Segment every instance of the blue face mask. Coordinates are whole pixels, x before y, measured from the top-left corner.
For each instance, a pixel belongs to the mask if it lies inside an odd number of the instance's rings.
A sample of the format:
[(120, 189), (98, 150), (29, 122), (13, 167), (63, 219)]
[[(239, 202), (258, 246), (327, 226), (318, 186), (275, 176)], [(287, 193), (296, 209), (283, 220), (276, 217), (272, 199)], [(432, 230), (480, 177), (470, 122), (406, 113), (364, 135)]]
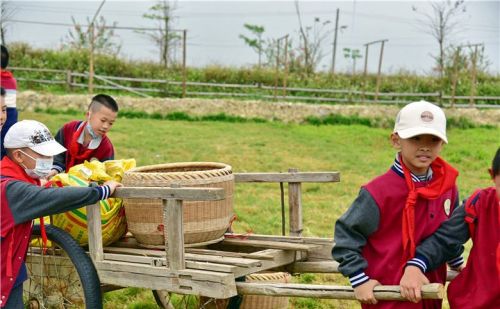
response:
[(97, 139), (99, 137), (94, 131), (89, 122), (87, 121), (86, 127), (87, 131), (90, 135), (92, 138), (93, 139)]
[(25, 170), (26, 174), (32, 178), (37, 179), (44, 178), (49, 175), (52, 169), (53, 165), (53, 158), (47, 158), (49, 159), (43, 158), (34, 158), (28, 154), (21, 150), (18, 150), (36, 162), (35, 168), (33, 169), (29, 169), (24, 166), (23, 166)]

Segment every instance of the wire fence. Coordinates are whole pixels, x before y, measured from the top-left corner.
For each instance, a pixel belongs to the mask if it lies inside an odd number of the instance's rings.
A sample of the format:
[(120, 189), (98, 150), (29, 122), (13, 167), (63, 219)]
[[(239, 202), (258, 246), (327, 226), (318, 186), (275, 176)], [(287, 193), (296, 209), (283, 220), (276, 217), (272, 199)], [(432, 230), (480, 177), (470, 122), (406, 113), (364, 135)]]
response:
[[(348, 104), (406, 104), (418, 99), (422, 99), (440, 103), (445, 106), (488, 108), (500, 108), (500, 96), (455, 96), (438, 92), (420, 93), (378, 92), (349, 89), (326, 89), (289, 87), (285, 85), (243, 84), (232, 84), (186, 81), (179, 81), (164, 79), (135, 78), (114, 76), (94, 75), (96, 81), (92, 88), (97, 89), (119, 91), (143, 97), (157, 96), (164, 97), (182, 97), (234, 98), (247, 99), (299, 101), (317, 103)], [(26, 88), (32, 88), (38, 85), (56, 85), (65, 89), (69, 92), (79, 89), (88, 89), (89, 72), (74, 72), (70, 70), (41, 69), (35, 68), (11, 67), (11, 70), (15, 71), (17, 80), (26, 84)]]

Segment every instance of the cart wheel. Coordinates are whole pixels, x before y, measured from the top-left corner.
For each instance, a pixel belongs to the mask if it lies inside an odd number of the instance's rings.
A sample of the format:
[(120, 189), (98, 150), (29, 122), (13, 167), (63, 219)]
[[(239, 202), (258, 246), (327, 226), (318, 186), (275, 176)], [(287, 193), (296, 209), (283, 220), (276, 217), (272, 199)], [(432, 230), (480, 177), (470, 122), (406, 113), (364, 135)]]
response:
[(29, 248), (26, 263), (29, 278), (24, 284), (24, 301), (32, 308), (77, 308), (98, 309), (102, 308), (102, 296), (100, 288), (100, 282), (95, 268), (89, 256), (69, 234), (58, 228), (51, 225), (45, 225), (48, 240), (47, 251), (43, 255), (41, 234), (39, 224), (33, 227), (31, 244)]
[(210, 309), (224, 309), (227, 307), (222, 305), (215, 298), (200, 297), (193, 295), (177, 294), (162, 290), (153, 290), (153, 295), (157, 303), (160, 308), (169, 309), (180, 308), (189, 309), (187, 308)]

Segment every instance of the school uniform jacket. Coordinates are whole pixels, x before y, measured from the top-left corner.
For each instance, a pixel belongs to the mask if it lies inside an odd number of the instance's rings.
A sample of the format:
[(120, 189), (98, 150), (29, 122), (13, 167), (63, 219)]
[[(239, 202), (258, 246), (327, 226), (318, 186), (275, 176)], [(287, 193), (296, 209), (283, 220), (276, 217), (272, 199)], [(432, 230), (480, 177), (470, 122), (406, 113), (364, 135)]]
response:
[(108, 198), (110, 190), (108, 186), (85, 187), (44, 188), (39, 186), (39, 181), (31, 178), (26, 174), (23, 168), (13, 162), (7, 156), (1, 160), (0, 185), (0, 256), (1, 260), (0, 267), (0, 307), (4, 307), (14, 286), (21, 284), (27, 278), (26, 269), (24, 263), (30, 239), (32, 227), (32, 220), (39, 217), (60, 213), (95, 203), (100, 200)]
[[(73, 166), (69, 166), (71, 161), (70, 145), (74, 133), (83, 125), (83, 121), (72, 121), (66, 124), (56, 133), (55, 140), (69, 150), (54, 157), (54, 168), (60, 172), (67, 171)], [(93, 151), (85, 159), (76, 159), (74, 163), (76, 165), (83, 163), (85, 160), (90, 161), (93, 157), (101, 162), (114, 159), (114, 149), (110, 139), (106, 136), (102, 136), (102, 139), (98, 147)], [(88, 148), (80, 144), (79, 145), (79, 150), (83, 151)]]
[[(473, 196), (471, 202), (476, 212), (475, 229), (473, 237), (473, 245), (466, 266), (455, 279), (450, 282), (448, 289), (448, 298), (451, 308), (467, 309), (500, 308), (500, 206), (495, 188), (491, 187), (480, 191), (479, 195)], [(466, 213), (464, 205), (458, 207), (451, 218), (447, 221), (429, 238), (417, 247), (416, 257), (407, 263), (418, 267), (424, 272), (434, 269), (449, 257), (455, 255), (457, 247), (465, 243), (470, 237), (469, 226), (465, 219)]]
[[(332, 252), (333, 258), (339, 262), (339, 270), (344, 276), (349, 277), (352, 286), (356, 287), (371, 279), (377, 280), (383, 285), (399, 285), (405, 263), (403, 259), (402, 232), (402, 225), (403, 211), (409, 191), (402, 172), (396, 161), (392, 168), (384, 174), (376, 178), (361, 188), (359, 195), (345, 214), (340, 217), (336, 223), (334, 236), (335, 244)], [(435, 200), (428, 200), (418, 197), (415, 207), (415, 240), (417, 244), (435, 232), (441, 223), (446, 220), (458, 203), (458, 194), (456, 185)], [(417, 304), (397, 301), (379, 301), (377, 305), (362, 305), (363, 308), (441, 308), (441, 301), (425, 301)], [(446, 283), (446, 265), (442, 265), (431, 273), (426, 274), (431, 282)], [(412, 175), (416, 187), (428, 185), (428, 181), (419, 181), (416, 176)], [(450, 263), (461, 263), (463, 258), (459, 257)]]
[(1, 133), (1, 159), (5, 156), (6, 152), (3, 143), (6, 134), (10, 127), (17, 122), (18, 118), (18, 114), (16, 106), (17, 92), (17, 82), (13, 75), (10, 71), (2, 70), (0, 72), (0, 86), (4, 88), (6, 92), (5, 101), (7, 109), (7, 119), (2, 128)]

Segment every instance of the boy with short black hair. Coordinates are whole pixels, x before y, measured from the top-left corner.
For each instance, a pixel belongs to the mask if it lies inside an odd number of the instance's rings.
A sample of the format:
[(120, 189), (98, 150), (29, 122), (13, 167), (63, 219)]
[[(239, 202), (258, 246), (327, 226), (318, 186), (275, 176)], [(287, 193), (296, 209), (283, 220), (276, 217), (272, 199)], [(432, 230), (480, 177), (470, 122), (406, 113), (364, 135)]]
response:
[[(393, 165), (386, 173), (374, 179), (362, 187), (358, 196), (348, 210), (336, 222), (334, 235), (335, 245), (332, 250), (332, 255), (339, 263), (339, 271), (345, 276), (349, 278), (357, 299), (361, 302), (363, 308), (441, 308), (441, 300), (427, 300), (419, 304), (393, 301), (377, 301), (374, 296), (373, 289), (376, 285), (397, 285), (402, 274), (404, 263), (413, 256), (416, 244), (433, 233), (450, 214), (458, 203), (458, 193), (455, 183), (458, 172), (439, 156), (443, 146), (447, 142), (445, 113), (437, 106), (426, 101), (412, 102), (401, 109), (396, 119), (394, 131), (391, 135), (392, 146), (398, 151)], [(438, 269), (427, 275), (431, 282), (446, 283), (446, 266), (442, 265)], [(458, 257), (453, 263), (460, 263), (462, 257)]]
[(49, 177), (61, 172), (67, 171), (73, 166), (82, 163), (86, 160), (96, 159), (100, 161), (105, 161), (114, 159), (114, 148), (107, 134), (116, 120), (118, 112), (118, 106), (115, 100), (111, 96), (103, 94), (98, 94), (92, 98), (86, 116), (86, 121), (72, 121), (64, 125), (57, 133), (55, 139), (61, 144), (69, 150), (64, 154), (60, 154), (55, 157), (53, 169)]
[(5, 146), (7, 154), (0, 163), (0, 255), (1, 259), (0, 268), (0, 307), (13, 308), (24, 308), (22, 301), (23, 282), (27, 279), (27, 270), (24, 262), (29, 245), (32, 227), (32, 220), (36, 218), (64, 212), (93, 204), (100, 200), (107, 199), (120, 184), (114, 181), (107, 181), (103, 186), (89, 187), (73, 187), (51, 188), (41, 187), (40, 179), (45, 178), (51, 169), (53, 156), (65, 151), (65, 148), (55, 141), (46, 126), (39, 122), (32, 120), (23, 120), (13, 125), (5, 137)]
[(450, 308), (467, 309), (500, 308), (500, 148), (498, 148), (492, 162), (492, 167), (488, 170), (495, 186), (475, 191), (464, 204), (457, 208), (450, 219), (443, 223), (439, 229), (417, 247), (415, 257), (407, 263), (404, 274), (401, 280), (401, 294), (413, 302), (419, 302), (421, 298), (421, 286), (428, 282), (424, 274), (440, 265), (444, 261), (461, 251), (465, 242), (471, 237), (473, 244), (466, 265), (457, 277), (450, 282), (447, 293)]
[(1, 50), (0, 57), (1, 62), (0, 67), (0, 86), (4, 89), (5, 93), (2, 96), (6, 106), (6, 120), (3, 125), (1, 133), (1, 152), (0, 156), (2, 159), (5, 155), (5, 149), (3, 145), (4, 140), (7, 132), (12, 125), (17, 122), (18, 118), (18, 114), (16, 105), (17, 91), (17, 82), (12, 73), (13, 72), (8, 71), (7, 69), (9, 62), (9, 54), (8, 50), (4, 45), (0, 45)]

